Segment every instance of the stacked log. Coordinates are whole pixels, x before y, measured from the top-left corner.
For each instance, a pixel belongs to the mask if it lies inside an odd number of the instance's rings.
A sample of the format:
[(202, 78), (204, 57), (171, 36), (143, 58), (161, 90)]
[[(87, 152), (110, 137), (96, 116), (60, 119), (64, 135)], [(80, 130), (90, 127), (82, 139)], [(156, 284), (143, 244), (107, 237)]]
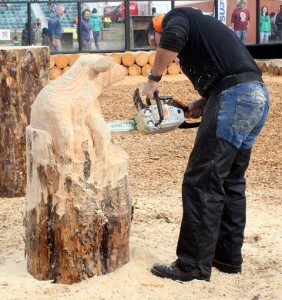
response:
[(273, 60), (257, 60), (256, 62), (262, 73), (268, 73), (277, 76), (282, 75), (282, 60), (280, 59), (275, 59)]
[[(123, 66), (126, 70), (128, 76), (147, 76), (149, 70), (151, 70), (154, 63), (155, 57), (155, 51), (148, 51), (150, 52), (143, 51), (133, 52), (127, 51), (123, 53), (109, 53), (105, 54), (101, 53), (100, 55), (107, 56), (111, 56), (115, 63)], [(79, 54), (65, 55), (67, 54), (51, 55), (50, 58), (50, 79), (53, 80), (65, 73), (68, 69), (72, 66), (79, 56)], [(259, 67), (263, 73), (267, 73), (275, 75), (282, 75), (282, 61), (278, 59), (274, 60), (257, 60), (256, 62)], [(174, 75), (183, 74), (177, 62), (173, 61), (164, 72), (163, 75)]]

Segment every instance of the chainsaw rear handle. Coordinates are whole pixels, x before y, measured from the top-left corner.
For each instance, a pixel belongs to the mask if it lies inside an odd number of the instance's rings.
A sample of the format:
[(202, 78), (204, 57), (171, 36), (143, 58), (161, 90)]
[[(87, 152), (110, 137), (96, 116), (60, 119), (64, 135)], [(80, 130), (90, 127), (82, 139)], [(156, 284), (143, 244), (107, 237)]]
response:
[(155, 123), (155, 126), (159, 126), (162, 122), (164, 120), (164, 116), (161, 102), (160, 98), (157, 92), (155, 90), (154, 94), (154, 98), (156, 101), (158, 111), (159, 115), (159, 121)]

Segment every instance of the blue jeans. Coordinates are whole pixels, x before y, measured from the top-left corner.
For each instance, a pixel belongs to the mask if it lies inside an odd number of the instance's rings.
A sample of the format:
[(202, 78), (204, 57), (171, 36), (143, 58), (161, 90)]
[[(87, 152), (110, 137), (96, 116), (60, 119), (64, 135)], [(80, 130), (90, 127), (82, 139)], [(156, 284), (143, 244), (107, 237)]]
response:
[(246, 150), (251, 149), (256, 137), (260, 132), (266, 120), (269, 108), (269, 96), (265, 85), (259, 82), (249, 82), (240, 84), (223, 91), (220, 96), (220, 106), (217, 123), (217, 130), (216, 134), (218, 138), (222, 138), (239, 149)]
[(93, 31), (94, 43), (97, 50), (99, 50), (99, 45), (98, 41), (99, 41), (100, 32)]
[(246, 42), (246, 40), (247, 30), (235, 30), (235, 33), (238, 38), (244, 43)]

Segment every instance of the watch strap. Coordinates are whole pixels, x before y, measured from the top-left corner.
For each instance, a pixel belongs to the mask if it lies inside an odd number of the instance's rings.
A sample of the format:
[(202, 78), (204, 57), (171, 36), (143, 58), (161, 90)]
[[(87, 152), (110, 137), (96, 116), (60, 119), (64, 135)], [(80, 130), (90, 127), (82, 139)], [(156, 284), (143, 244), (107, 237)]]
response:
[(158, 82), (161, 80), (162, 76), (163, 75), (159, 76), (155, 76), (152, 74), (152, 70), (151, 69), (148, 73), (148, 79), (153, 81)]

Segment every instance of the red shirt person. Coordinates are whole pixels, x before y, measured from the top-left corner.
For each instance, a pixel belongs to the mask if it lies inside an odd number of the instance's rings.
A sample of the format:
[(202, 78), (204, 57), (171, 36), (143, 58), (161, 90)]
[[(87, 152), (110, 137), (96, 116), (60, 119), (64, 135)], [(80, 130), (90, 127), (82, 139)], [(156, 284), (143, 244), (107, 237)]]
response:
[(245, 43), (247, 34), (247, 29), (249, 25), (250, 21), (250, 13), (248, 9), (246, 9), (246, 1), (242, 0), (238, 2), (236, 9), (233, 11), (231, 19), (231, 23), (233, 27), (235, 33), (242, 42)]

